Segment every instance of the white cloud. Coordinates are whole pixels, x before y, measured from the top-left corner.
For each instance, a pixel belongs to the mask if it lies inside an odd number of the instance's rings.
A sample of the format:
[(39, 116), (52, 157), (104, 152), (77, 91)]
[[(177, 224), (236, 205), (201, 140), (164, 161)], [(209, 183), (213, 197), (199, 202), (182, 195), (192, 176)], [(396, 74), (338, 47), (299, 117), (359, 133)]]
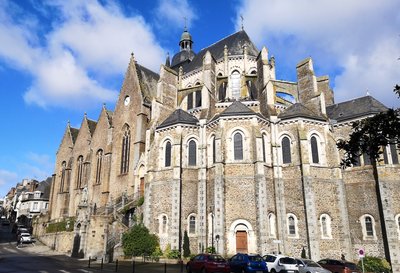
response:
[[(334, 86), (337, 102), (365, 95), (367, 88), (373, 96), (389, 106), (393, 106), (393, 100), (396, 104), (395, 96), (392, 91), (394, 84), (399, 82), (400, 76), (400, 62), (396, 60), (400, 55), (400, 39), (399, 35), (400, 23), (400, 2), (396, 0), (389, 0), (385, 2), (356, 0), (351, 1), (343, 0), (332, 1), (326, 0), (321, 1), (257, 0), (244, 0), (237, 13), (244, 16), (245, 29), (258, 45), (266, 45), (277, 58), (277, 69), (285, 71), (293, 70), (294, 76), (296, 63), (309, 56), (313, 58), (317, 74), (328, 74), (331, 78), (331, 82)], [(241, 23), (239, 15), (236, 22), (238, 29)]]
[(0, 198), (4, 197), (7, 193), (11, 187), (15, 186), (17, 182), (17, 178), (18, 176), (16, 173), (12, 172), (2, 169), (0, 169), (0, 186), (1, 190), (0, 194)]
[[(197, 18), (197, 17), (192, 7), (187, 0), (159, 0), (159, 4), (156, 10), (156, 15), (159, 22), (164, 28), (166, 23), (175, 27), (180, 26), (182, 28), (186, 25), (189, 29), (193, 21)], [(186, 22), (184, 21), (186, 17)]]
[[(24, 96), (26, 102), (36, 104), (43, 107), (54, 106), (62, 106), (71, 108), (92, 106), (102, 102), (114, 102), (117, 96), (117, 91), (108, 88), (105, 84), (106, 80), (123, 75), (128, 65), (131, 51), (135, 53), (136, 58), (139, 63), (157, 72), (165, 56), (165, 51), (158, 44), (151, 29), (140, 15), (125, 15), (119, 7), (111, 2), (104, 5), (95, 0), (87, 1), (50, 1), (39, 7), (42, 16), (49, 15), (48, 19), (53, 20), (51, 29), (43, 33), (44, 29), (39, 24), (35, 24), (35, 20), (19, 21), (12, 15), (19, 7), (0, 0), (0, 7), (4, 10), (0, 14), (0, 35), (2, 39), (0, 46), (0, 58), (6, 61), (10, 66), (30, 72), (34, 79), (32, 85)], [(49, 8), (53, 12), (45, 12)], [(98, 77), (102, 79), (99, 83)]]

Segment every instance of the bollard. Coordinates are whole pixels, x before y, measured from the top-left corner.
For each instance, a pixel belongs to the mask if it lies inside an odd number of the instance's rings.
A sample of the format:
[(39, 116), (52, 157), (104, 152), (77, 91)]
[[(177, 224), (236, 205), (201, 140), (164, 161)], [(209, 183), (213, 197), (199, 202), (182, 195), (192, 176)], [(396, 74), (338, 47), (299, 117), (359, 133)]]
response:
[(101, 271), (103, 268), (103, 257), (101, 260)]
[(91, 257), (89, 256), (88, 264), (88, 268), (90, 268)]
[(119, 271), (118, 270), (118, 258), (116, 261), (115, 272)]
[(132, 263), (132, 273), (135, 273), (135, 260), (133, 260)]
[(167, 271), (167, 263), (165, 261), (164, 266), (164, 273), (168, 272)]

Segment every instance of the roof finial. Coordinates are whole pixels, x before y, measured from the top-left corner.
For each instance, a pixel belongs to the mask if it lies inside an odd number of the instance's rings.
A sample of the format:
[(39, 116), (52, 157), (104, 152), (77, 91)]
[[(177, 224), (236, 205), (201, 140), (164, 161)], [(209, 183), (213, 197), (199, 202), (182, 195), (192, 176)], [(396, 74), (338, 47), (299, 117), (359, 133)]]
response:
[(186, 16), (182, 18), (184, 18), (184, 31), (187, 31), (187, 17)]
[(241, 29), (244, 30), (244, 18), (242, 14), (240, 15), (241, 21)]

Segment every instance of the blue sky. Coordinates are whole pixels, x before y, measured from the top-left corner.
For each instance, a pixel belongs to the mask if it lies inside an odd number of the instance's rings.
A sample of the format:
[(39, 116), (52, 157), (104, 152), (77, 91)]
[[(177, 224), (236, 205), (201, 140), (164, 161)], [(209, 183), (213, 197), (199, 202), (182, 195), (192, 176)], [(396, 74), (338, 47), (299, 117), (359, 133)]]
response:
[(171, 56), (179, 50), (178, 43), (187, 17), (188, 31), (192, 34), (195, 52), (239, 30), (241, 23), (240, 14), (244, 19), (244, 28), (259, 49), (265, 46), (276, 59), (278, 79), (296, 81), (295, 68), (297, 63), (309, 56), (313, 58), (314, 67), (317, 75), (329, 75), (331, 86), (334, 90), (336, 102), (352, 99), (368, 93), (390, 107), (398, 107), (400, 103), (392, 91), (395, 84), (400, 82), (400, 0), (375, 1), (353, 0), (297, 0), (158, 0), (150, 1), (128, 0), (113, 1), (103, 0), (41, 0), (0, 0), (0, 81), (2, 124), (0, 139), (0, 198), (13, 186), (24, 178), (44, 179), (54, 172), (55, 155), (68, 121), (75, 127), (79, 127), (85, 112), (92, 120), (97, 120), (103, 103), (112, 110), (132, 51), (139, 63), (157, 72), (168, 51)]

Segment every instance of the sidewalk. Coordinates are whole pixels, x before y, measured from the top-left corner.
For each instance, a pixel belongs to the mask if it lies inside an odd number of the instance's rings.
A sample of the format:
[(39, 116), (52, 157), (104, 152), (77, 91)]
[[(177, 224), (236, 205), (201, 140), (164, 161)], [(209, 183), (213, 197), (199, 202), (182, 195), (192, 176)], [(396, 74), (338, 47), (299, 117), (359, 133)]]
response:
[(22, 250), (23, 252), (27, 252), (42, 255), (67, 255), (64, 253), (58, 252), (52, 249), (48, 246), (39, 241), (34, 242), (36, 243), (28, 244), (24, 244), (19, 246), (18, 249)]

